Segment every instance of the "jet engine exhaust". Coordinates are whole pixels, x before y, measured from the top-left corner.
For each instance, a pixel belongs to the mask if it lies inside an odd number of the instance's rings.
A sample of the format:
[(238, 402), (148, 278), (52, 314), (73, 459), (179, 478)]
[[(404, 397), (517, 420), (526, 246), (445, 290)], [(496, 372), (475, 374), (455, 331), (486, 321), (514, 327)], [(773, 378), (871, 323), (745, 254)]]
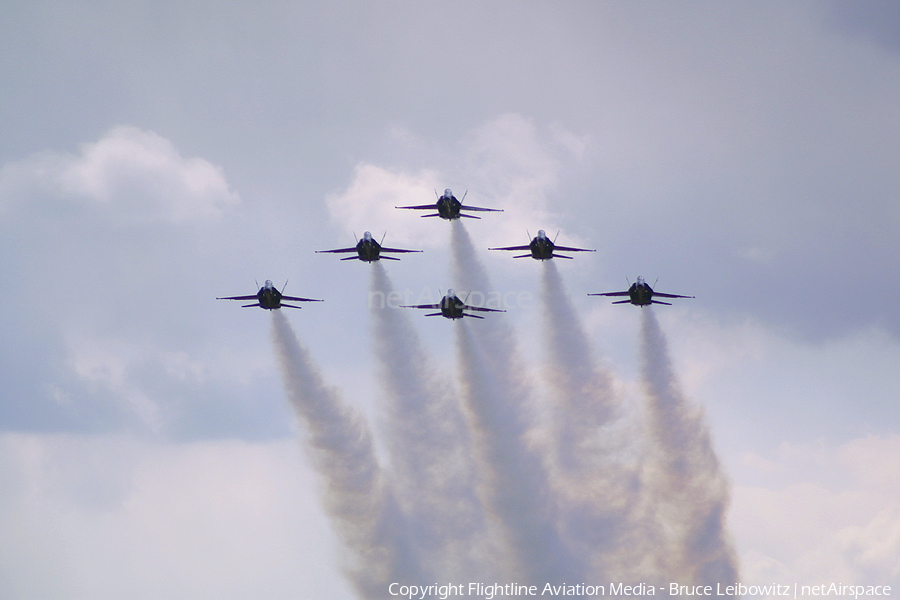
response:
[(382, 598), (387, 585), (401, 576), (408, 577), (416, 571), (415, 562), (410, 555), (405, 533), (406, 528), (394, 495), (375, 459), (371, 435), (361, 418), (348, 406), (334, 389), (327, 387), (305, 348), (301, 346), (286, 317), (279, 311), (273, 311), (272, 336), (288, 399), (298, 418), (309, 434), (310, 454), (314, 465), (324, 482), (324, 503), (349, 554), (345, 559), (348, 578), (364, 598)]

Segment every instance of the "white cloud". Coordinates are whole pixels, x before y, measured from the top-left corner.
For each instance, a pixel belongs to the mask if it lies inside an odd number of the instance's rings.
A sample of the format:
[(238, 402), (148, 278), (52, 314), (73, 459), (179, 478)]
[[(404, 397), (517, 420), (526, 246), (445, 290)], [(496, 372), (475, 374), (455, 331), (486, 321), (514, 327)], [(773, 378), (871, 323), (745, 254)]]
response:
[(900, 585), (900, 470), (897, 463), (900, 455), (900, 436), (894, 435), (860, 438), (838, 446), (810, 445), (784, 445), (766, 456), (752, 456), (745, 464), (766, 481), (761, 485), (737, 484), (734, 489), (730, 522), (742, 557), (744, 582), (764, 584), (769, 582), (812, 584), (835, 582), (860, 585)]
[(24, 201), (22, 195), (30, 196), (28, 200), (47, 194), (70, 201), (79, 200), (95, 205), (99, 214), (109, 214), (112, 218), (126, 222), (167, 221), (182, 223), (213, 218), (221, 214), (222, 209), (239, 201), (238, 194), (229, 188), (221, 169), (201, 158), (182, 156), (170, 141), (150, 131), (144, 131), (132, 126), (117, 126), (98, 141), (81, 145), (79, 153), (75, 155), (46, 151), (17, 162), (5, 164), (0, 171), (0, 205), (7, 206)]
[[(442, 229), (435, 219), (420, 219), (419, 211), (398, 211), (393, 207), (404, 205), (425, 205), (435, 201), (435, 194), (450, 186), (458, 198), (466, 204), (506, 210), (503, 215), (481, 215), (482, 222), (466, 221), (470, 227), (490, 226), (486, 233), (493, 243), (527, 243), (526, 230), (534, 236), (540, 227), (554, 234), (563, 218), (557, 208), (568, 200), (553, 197), (565, 166), (578, 163), (583, 157), (588, 140), (567, 130), (557, 123), (542, 129), (520, 114), (510, 113), (493, 118), (467, 132), (458, 144), (455, 156), (445, 161), (459, 166), (453, 173), (424, 168), (414, 172), (368, 163), (356, 165), (351, 185), (345, 191), (329, 196), (327, 203), (333, 220), (358, 236), (367, 229), (377, 232), (373, 227), (390, 225), (387, 239), (422, 248), (446, 247), (446, 236), (435, 234)], [(559, 243), (576, 245), (584, 243), (574, 232), (567, 232)], [(393, 127), (390, 134), (406, 139), (411, 136), (407, 131)]]
[(4, 565), (0, 594), (5, 597), (127, 598), (346, 598), (352, 595), (332, 564), (338, 548), (318, 504), (316, 480), (310, 476), (300, 445), (293, 440), (256, 444), (234, 441), (162, 445), (127, 436), (24, 435), (0, 434), (0, 475), (5, 483), (0, 493), (0, 553)]

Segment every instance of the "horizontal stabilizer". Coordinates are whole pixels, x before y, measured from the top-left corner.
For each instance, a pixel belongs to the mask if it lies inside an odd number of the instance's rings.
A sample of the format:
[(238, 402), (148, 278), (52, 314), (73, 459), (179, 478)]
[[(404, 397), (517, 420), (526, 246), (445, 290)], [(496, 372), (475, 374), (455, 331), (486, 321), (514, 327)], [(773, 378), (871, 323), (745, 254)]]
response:
[(475, 219), (479, 219), (481, 218), (476, 216), (460, 213), (459, 216), (462, 217), (470, 218)]
[(531, 258), (532, 256), (533, 255), (529, 253), (529, 254), (518, 255), (513, 257), (514, 258)]
[(620, 301), (615, 301), (611, 303), (613, 304), (622, 304), (629, 303), (632, 301), (628, 300), (624, 300)]
[(358, 256), (353, 256), (349, 257), (341, 258), (340, 260), (344, 261), (349, 260), (355, 260), (359, 258)]
[(672, 303), (659, 301), (660, 300), (651, 300), (651, 303), (655, 304), (672, 305)]
[(476, 315), (469, 314), (463, 313), (463, 314), (464, 317), (468, 317), (480, 319), (484, 319), (484, 317)]
[(437, 312), (439, 313), (430, 313), (423, 316), (443, 316), (441, 312)]
[(556, 254), (554, 253), (550, 255), (553, 258), (557, 258), (572, 259), (573, 257), (562, 255)]
[(400, 259), (396, 257), (386, 256), (387, 255), (383, 255), (379, 257), (382, 259), (399, 261)]
[(243, 305), (241, 306), (243, 307), (258, 307), (262, 306), (258, 303), (253, 304)]
[(283, 307), (299, 309), (300, 309), (303, 307), (291, 305), (282, 303), (280, 306)]

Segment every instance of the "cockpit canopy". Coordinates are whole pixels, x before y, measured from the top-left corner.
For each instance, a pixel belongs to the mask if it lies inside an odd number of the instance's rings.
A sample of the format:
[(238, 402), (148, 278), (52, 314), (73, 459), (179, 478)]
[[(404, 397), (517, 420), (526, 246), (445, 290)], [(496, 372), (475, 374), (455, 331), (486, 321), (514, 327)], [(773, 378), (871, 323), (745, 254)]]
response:
[(264, 287), (268, 289), (270, 289), (274, 287), (274, 285), (272, 281), (267, 279), (264, 284)]
[(365, 231), (363, 235), (363, 239), (367, 241), (371, 241), (372, 239), (372, 235), (370, 231)]
[(538, 238), (542, 239), (546, 238), (546, 234), (544, 230), (542, 229), (540, 230), (538, 230), (537, 235)]
[(637, 284), (640, 285), (645, 285), (645, 281), (643, 277), (642, 276), (638, 276), (637, 279)]
[(442, 195), (446, 198), (450, 198), (453, 196), (452, 191), (452, 190), (448, 188), (444, 190), (444, 194)]

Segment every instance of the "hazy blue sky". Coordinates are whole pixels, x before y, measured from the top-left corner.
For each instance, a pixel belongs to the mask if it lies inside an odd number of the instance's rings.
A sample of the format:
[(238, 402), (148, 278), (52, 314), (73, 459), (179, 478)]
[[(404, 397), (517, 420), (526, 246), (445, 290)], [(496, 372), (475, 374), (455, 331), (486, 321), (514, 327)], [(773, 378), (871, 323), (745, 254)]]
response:
[[(0, 4), (0, 278), (5, 302), (0, 328), (0, 596), (90, 598), (350, 597), (338, 566), (339, 545), (322, 511), (301, 428), (287, 403), (272, 349), (270, 314), (214, 298), (255, 292), (255, 281), (272, 280), (289, 294), (325, 299), (287, 316), (329, 382), (370, 418), (378, 436), (380, 396), (367, 302), (371, 266), (313, 251), (348, 246), (367, 229), (393, 246), (426, 250), (385, 265), (395, 286), (412, 300), (460, 285), (451, 279), (449, 223), (392, 207), (424, 203), (448, 186), (473, 205), (505, 209), (464, 224), (498, 290), (535, 294), (535, 301), (500, 316), (513, 324), (527, 361), (541, 364), (540, 264), (486, 249), (520, 243), (543, 228), (561, 243), (598, 249), (556, 266), (599, 356), (613, 371), (622, 394), (637, 405), (640, 311), (585, 294), (623, 289), (640, 274), (660, 291), (697, 296), (657, 311), (685, 394), (705, 409), (716, 447), (732, 483), (731, 528), (745, 581), (838, 581), (900, 586), (900, 283), (900, 13), (895, 2), (119, 2), (35, 2)], [(452, 346), (455, 323), (411, 314), (427, 350), (437, 356)]]

